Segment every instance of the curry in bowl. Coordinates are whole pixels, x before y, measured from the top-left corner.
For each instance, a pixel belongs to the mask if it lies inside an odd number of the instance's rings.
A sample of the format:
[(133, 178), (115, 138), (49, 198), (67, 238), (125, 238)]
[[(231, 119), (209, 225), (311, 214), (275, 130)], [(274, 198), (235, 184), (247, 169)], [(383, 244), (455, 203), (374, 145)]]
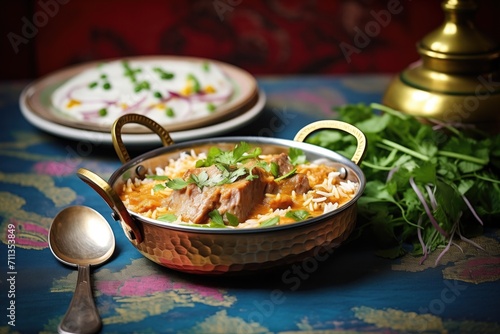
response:
[(241, 142), (226, 150), (216, 146), (209, 147), (208, 151), (193, 149), (180, 153), (178, 158), (169, 158), (165, 165), (149, 169), (144, 177), (129, 178), (122, 186), (120, 197), (127, 209), (146, 218), (172, 223), (217, 228), (244, 228), (267, 227), (292, 223), (321, 215), (333, 211), (347, 202), (357, 194), (360, 183), (349, 180), (343, 180), (340, 176), (340, 171), (325, 160), (308, 161), (302, 150), (292, 147), (286, 152), (271, 154), (264, 154), (262, 148)]
[[(120, 222), (126, 237), (139, 252), (152, 261), (168, 268), (188, 273), (212, 275), (246, 273), (275, 268), (307, 259), (331, 250), (341, 245), (353, 231), (356, 221), (356, 203), (363, 191), (366, 180), (358, 164), (362, 159), (366, 145), (366, 139), (360, 130), (347, 123), (331, 120), (314, 122), (301, 129), (293, 140), (249, 136), (212, 138), (174, 143), (166, 130), (155, 122), (141, 115), (128, 114), (119, 118), (112, 127), (113, 142), (117, 155), (124, 164), (112, 174), (108, 181), (86, 169), (80, 168), (77, 175), (100, 195), (111, 208), (113, 218)], [(121, 139), (121, 128), (128, 123), (137, 123), (148, 127), (158, 134), (164, 146), (131, 158)], [(308, 135), (319, 129), (341, 130), (356, 137), (358, 145), (351, 160), (330, 150), (302, 142)]]

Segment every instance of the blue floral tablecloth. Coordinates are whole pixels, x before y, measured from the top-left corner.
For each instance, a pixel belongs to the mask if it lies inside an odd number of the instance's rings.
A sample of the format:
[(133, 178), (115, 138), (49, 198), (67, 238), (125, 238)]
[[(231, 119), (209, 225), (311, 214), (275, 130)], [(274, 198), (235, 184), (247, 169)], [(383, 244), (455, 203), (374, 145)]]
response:
[[(484, 247), (484, 252), (466, 243), (453, 248), (435, 266), (432, 255), (423, 265), (419, 265), (419, 259), (409, 256), (394, 260), (378, 258), (370, 244), (356, 240), (343, 246), (327, 258), (307, 260), (276, 272), (248, 277), (209, 277), (188, 275), (163, 268), (142, 257), (126, 238), (118, 224), (110, 216), (111, 211), (104, 201), (74, 174), (78, 168), (85, 167), (107, 179), (121, 165), (111, 145), (85, 143), (63, 139), (41, 131), (27, 122), (21, 114), (18, 101), (20, 92), (28, 82), (2, 82), (0, 86), (0, 266), (1, 309), (0, 333), (54, 333), (70, 302), (75, 286), (77, 273), (75, 269), (61, 264), (53, 257), (48, 247), (47, 236), (53, 217), (64, 207), (77, 204), (90, 206), (106, 216), (115, 233), (117, 250), (110, 261), (92, 271), (95, 300), (103, 321), (102, 333), (418, 333), (500, 333), (500, 232), (492, 229), (474, 241)], [(291, 139), (300, 128), (315, 120), (335, 117), (332, 106), (348, 103), (379, 102), (390, 78), (386, 76), (340, 77), (262, 77), (257, 81), (267, 97), (265, 109), (254, 121), (226, 135), (262, 135)]]

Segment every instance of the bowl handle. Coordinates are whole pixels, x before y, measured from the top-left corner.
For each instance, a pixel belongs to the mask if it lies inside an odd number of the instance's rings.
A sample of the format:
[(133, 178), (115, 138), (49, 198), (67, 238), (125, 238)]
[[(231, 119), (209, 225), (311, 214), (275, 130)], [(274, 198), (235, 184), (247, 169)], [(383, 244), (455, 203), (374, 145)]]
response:
[(116, 119), (113, 125), (111, 130), (113, 145), (118, 156), (121, 162), (124, 163), (128, 162), (130, 160), (130, 156), (123, 142), (122, 137), (122, 128), (125, 124), (130, 123), (136, 123), (147, 127), (157, 134), (160, 138), (164, 146), (169, 146), (175, 143), (174, 142), (167, 131), (160, 125), (151, 119), (143, 115), (130, 113), (132, 114), (126, 114)]
[(93, 188), (106, 202), (113, 210), (113, 217), (118, 220), (118, 218), (126, 225), (123, 228), (126, 235), (130, 241), (138, 244), (142, 242), (143, 236), (140, 230), (133, 219), (130, 215), (122, 201), (110, 185), (98, 175), (84, 168), (80, 168), (77, 172), (77, 176), (82, 180)]
[(341, 130), (346, 132), (355, 137), (357, 141), (357, 147), (353, 156), (350, 160), (359, 165), (363, 157), (366, 150), (366, 138), (363, 132), (356, 127), (348, 123), (336, 120), (320, 120), (312, 123), (306, 126), (299, 130), (294, 139), (296, 141), (300, 141), (302, 142), (312, 133), (319, 130), (331, 129), (336, 130)]

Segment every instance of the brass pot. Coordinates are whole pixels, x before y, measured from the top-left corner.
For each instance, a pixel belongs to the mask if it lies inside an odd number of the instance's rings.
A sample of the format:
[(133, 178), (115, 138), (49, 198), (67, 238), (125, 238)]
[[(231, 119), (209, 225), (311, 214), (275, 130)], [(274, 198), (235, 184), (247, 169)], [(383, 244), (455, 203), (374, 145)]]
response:
[(421, 59), (403, 71), (391, 81), (383, 97), (383, 103), (388, 106), (414, 116), (433, 119), (448, 123), (461, 123), (493, 133), (500, 132), (500, 114), (497, 109), (500, 102), (500, 45), (475, 28), (472, 18), (477, 6), (474, 0), (448, 0), (441, 3), (446, 17), (443, 24), (423, 38), (416, 46)]
[[(129, 241), (147, 258), (160, 265), (183, 272), (198, 274), (210, 274), (243, 273), (272, 268), (298, 262), (310, 257), (323, 257), (341, 244), (351, 234), (356, 222), (356, 204), (364, 189), (366, 181), (363, 173), (358, 165), (363, 157), (366, 145), (365, 135), (354, 126), (343, 122), (331, 120), (320, 121), (310, 124), (299, 131), (293, 140), (258, 137), (224, 137), (191, 141), (174, 144), (167, 132), (159, 125), (145, 116), (130, 114), (117, 119), (112, 129), (113, 141), (117, 153), (124, 165), (113, 173), (107, 182), (91, 171), (82, 168), (77, 172), (78, 176), (100, 194), (112, 209), (114, 218), (120, 222)], [(324, 159), (339, 170), (343, 179), (359, 183), (359, 190), (351, 200), (332, 212), (296, 223), (267, 227), (234, 229), (214, 228), (180, 225), (147, 218), (126, 209), (118, 194), (122, 191), (123, 184), (130, 178), (144, 178), (146, 172), (149, 168), (162, 167), (171, 159), (177, 159), (180, 153), (196, 148), (197, 151), (206, 150), (215, 145), (223, 149), (230, 149), (242, 141), (261, 147), (264, 154), (287, 152), (291, 146), (300, 149), (306, 154), (308, 161)], [(148, 152), (131, 160), (121, 138), (121, 128), (128, 123), (137, 123), (148, 127), (160, 136), (165, 146)], [(308, 135), (319, 129), (335, 129), (344, 131), (356, 137), (358, 144), (356, 152), (351, 160), (333, 151), (303, 142)]]

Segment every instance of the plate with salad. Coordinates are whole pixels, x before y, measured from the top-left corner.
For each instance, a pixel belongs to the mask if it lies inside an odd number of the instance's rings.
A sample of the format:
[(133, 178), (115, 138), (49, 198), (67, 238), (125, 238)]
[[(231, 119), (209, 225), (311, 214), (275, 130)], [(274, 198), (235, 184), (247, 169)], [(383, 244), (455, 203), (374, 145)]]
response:
[[(257, 113), (255, 107), (262, 104), (263, 97), (259, 92), (255, 78), (243, 69), (229, 64), (209, 59), (171, 56), (143, 56), (108, 60), (85, 63), (66, 68), (39, 79), (28, 85), (21, 94), (20, 103), (23, 113), (30, 122), (49, 131), (62, 133), (54, 129), (65, 128), (94, 132), (109, 133), (113, 123), (119, 116), (129, 113), (142, 114), (154, 120), (172, 133), (189, 131), (209, 127), (239, 119), (246, 121), (248, 117), (241, 117), (251, 111), (253, 116)], [(150, 131), (142, 126), (128, 126), (123, 129), (123, 134), (144, 134)], [(48, 122), (55, 127), (40, 126)]]

